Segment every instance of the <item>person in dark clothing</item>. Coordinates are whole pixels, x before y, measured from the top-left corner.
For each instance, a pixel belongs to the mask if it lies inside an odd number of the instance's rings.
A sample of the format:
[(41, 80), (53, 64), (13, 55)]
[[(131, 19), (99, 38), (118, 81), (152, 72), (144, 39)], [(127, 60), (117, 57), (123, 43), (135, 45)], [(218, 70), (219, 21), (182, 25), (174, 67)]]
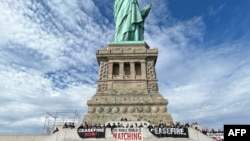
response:
[(56, 129), (52, 132), (55, 133), (59, 131), (58, 127), (57, 126)]
[(75, 128), (75, 126), (73, 122), (70, 124), (71, 129)]
[(68, 128), (68, 126), (66, 122), (63, 127), (64, 128)]
[(111, 124), (109, 122), (106, 127), (109, 128), (111, 128)]

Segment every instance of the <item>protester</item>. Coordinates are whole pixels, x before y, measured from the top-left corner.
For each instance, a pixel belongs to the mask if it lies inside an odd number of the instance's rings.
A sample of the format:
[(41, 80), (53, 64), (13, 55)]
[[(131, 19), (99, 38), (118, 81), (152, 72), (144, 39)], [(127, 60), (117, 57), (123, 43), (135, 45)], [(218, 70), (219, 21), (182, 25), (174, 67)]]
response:
[(56, 129), (52, 132), (55, 133), (59, 131), (58, 127), (57, 126)]

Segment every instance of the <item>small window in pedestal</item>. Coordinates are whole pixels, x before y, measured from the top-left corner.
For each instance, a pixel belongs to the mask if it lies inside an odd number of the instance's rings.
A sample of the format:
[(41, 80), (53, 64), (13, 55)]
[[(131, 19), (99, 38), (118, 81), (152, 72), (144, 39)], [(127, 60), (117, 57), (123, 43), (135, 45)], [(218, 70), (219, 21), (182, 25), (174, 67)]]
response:
[(124, 63), (124, 71), (125, 75), (131, 75), (130, 68), (130, 64), (128, 63)]
[(113, 75), (119, 75), (119, 63), (114, 63), (113, 66)]
[(140, 62), (136, 62), (135, 65), (135, 76), (136, 74), (135, 78), (137, 79), (141, 79), (142, 78), (141, 71), (141, 63)]
[(135, 64), (135, 69), (136, 75), (141, 75), (141, 63), (137, 62)]

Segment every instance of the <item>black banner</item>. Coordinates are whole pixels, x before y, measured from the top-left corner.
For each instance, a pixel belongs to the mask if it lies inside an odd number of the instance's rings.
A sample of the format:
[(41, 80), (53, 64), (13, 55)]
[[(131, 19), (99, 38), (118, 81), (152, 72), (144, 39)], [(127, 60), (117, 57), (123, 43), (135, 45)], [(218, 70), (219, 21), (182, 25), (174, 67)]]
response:
[(161, 128), (157, 127), (152, 127), (154, 128), (149, 128), (149, 131), (154, 135), (157, 137), (168, 137), (183, 138), (188, 138), (188, 128), (166, 128), (168, 127), (164, 128), (166, 127)]
[(95, 128), (85, 129), (81, 127), (80, 126), (77, 130), (79, 137), (84, 138), (105, 138), (105, 128)]

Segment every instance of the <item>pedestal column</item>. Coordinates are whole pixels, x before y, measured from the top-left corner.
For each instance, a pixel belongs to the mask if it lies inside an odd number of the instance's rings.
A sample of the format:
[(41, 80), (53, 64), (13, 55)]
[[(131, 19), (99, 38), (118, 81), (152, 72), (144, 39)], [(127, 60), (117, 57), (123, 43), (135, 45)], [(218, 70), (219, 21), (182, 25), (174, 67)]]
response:
[(135, 79), (135, 63), (134, 62), (130, 62), (131, 76), (132, 79)]
[(124, 79), (124, 62), (119, 62), (119, 77), (120, 79)]

